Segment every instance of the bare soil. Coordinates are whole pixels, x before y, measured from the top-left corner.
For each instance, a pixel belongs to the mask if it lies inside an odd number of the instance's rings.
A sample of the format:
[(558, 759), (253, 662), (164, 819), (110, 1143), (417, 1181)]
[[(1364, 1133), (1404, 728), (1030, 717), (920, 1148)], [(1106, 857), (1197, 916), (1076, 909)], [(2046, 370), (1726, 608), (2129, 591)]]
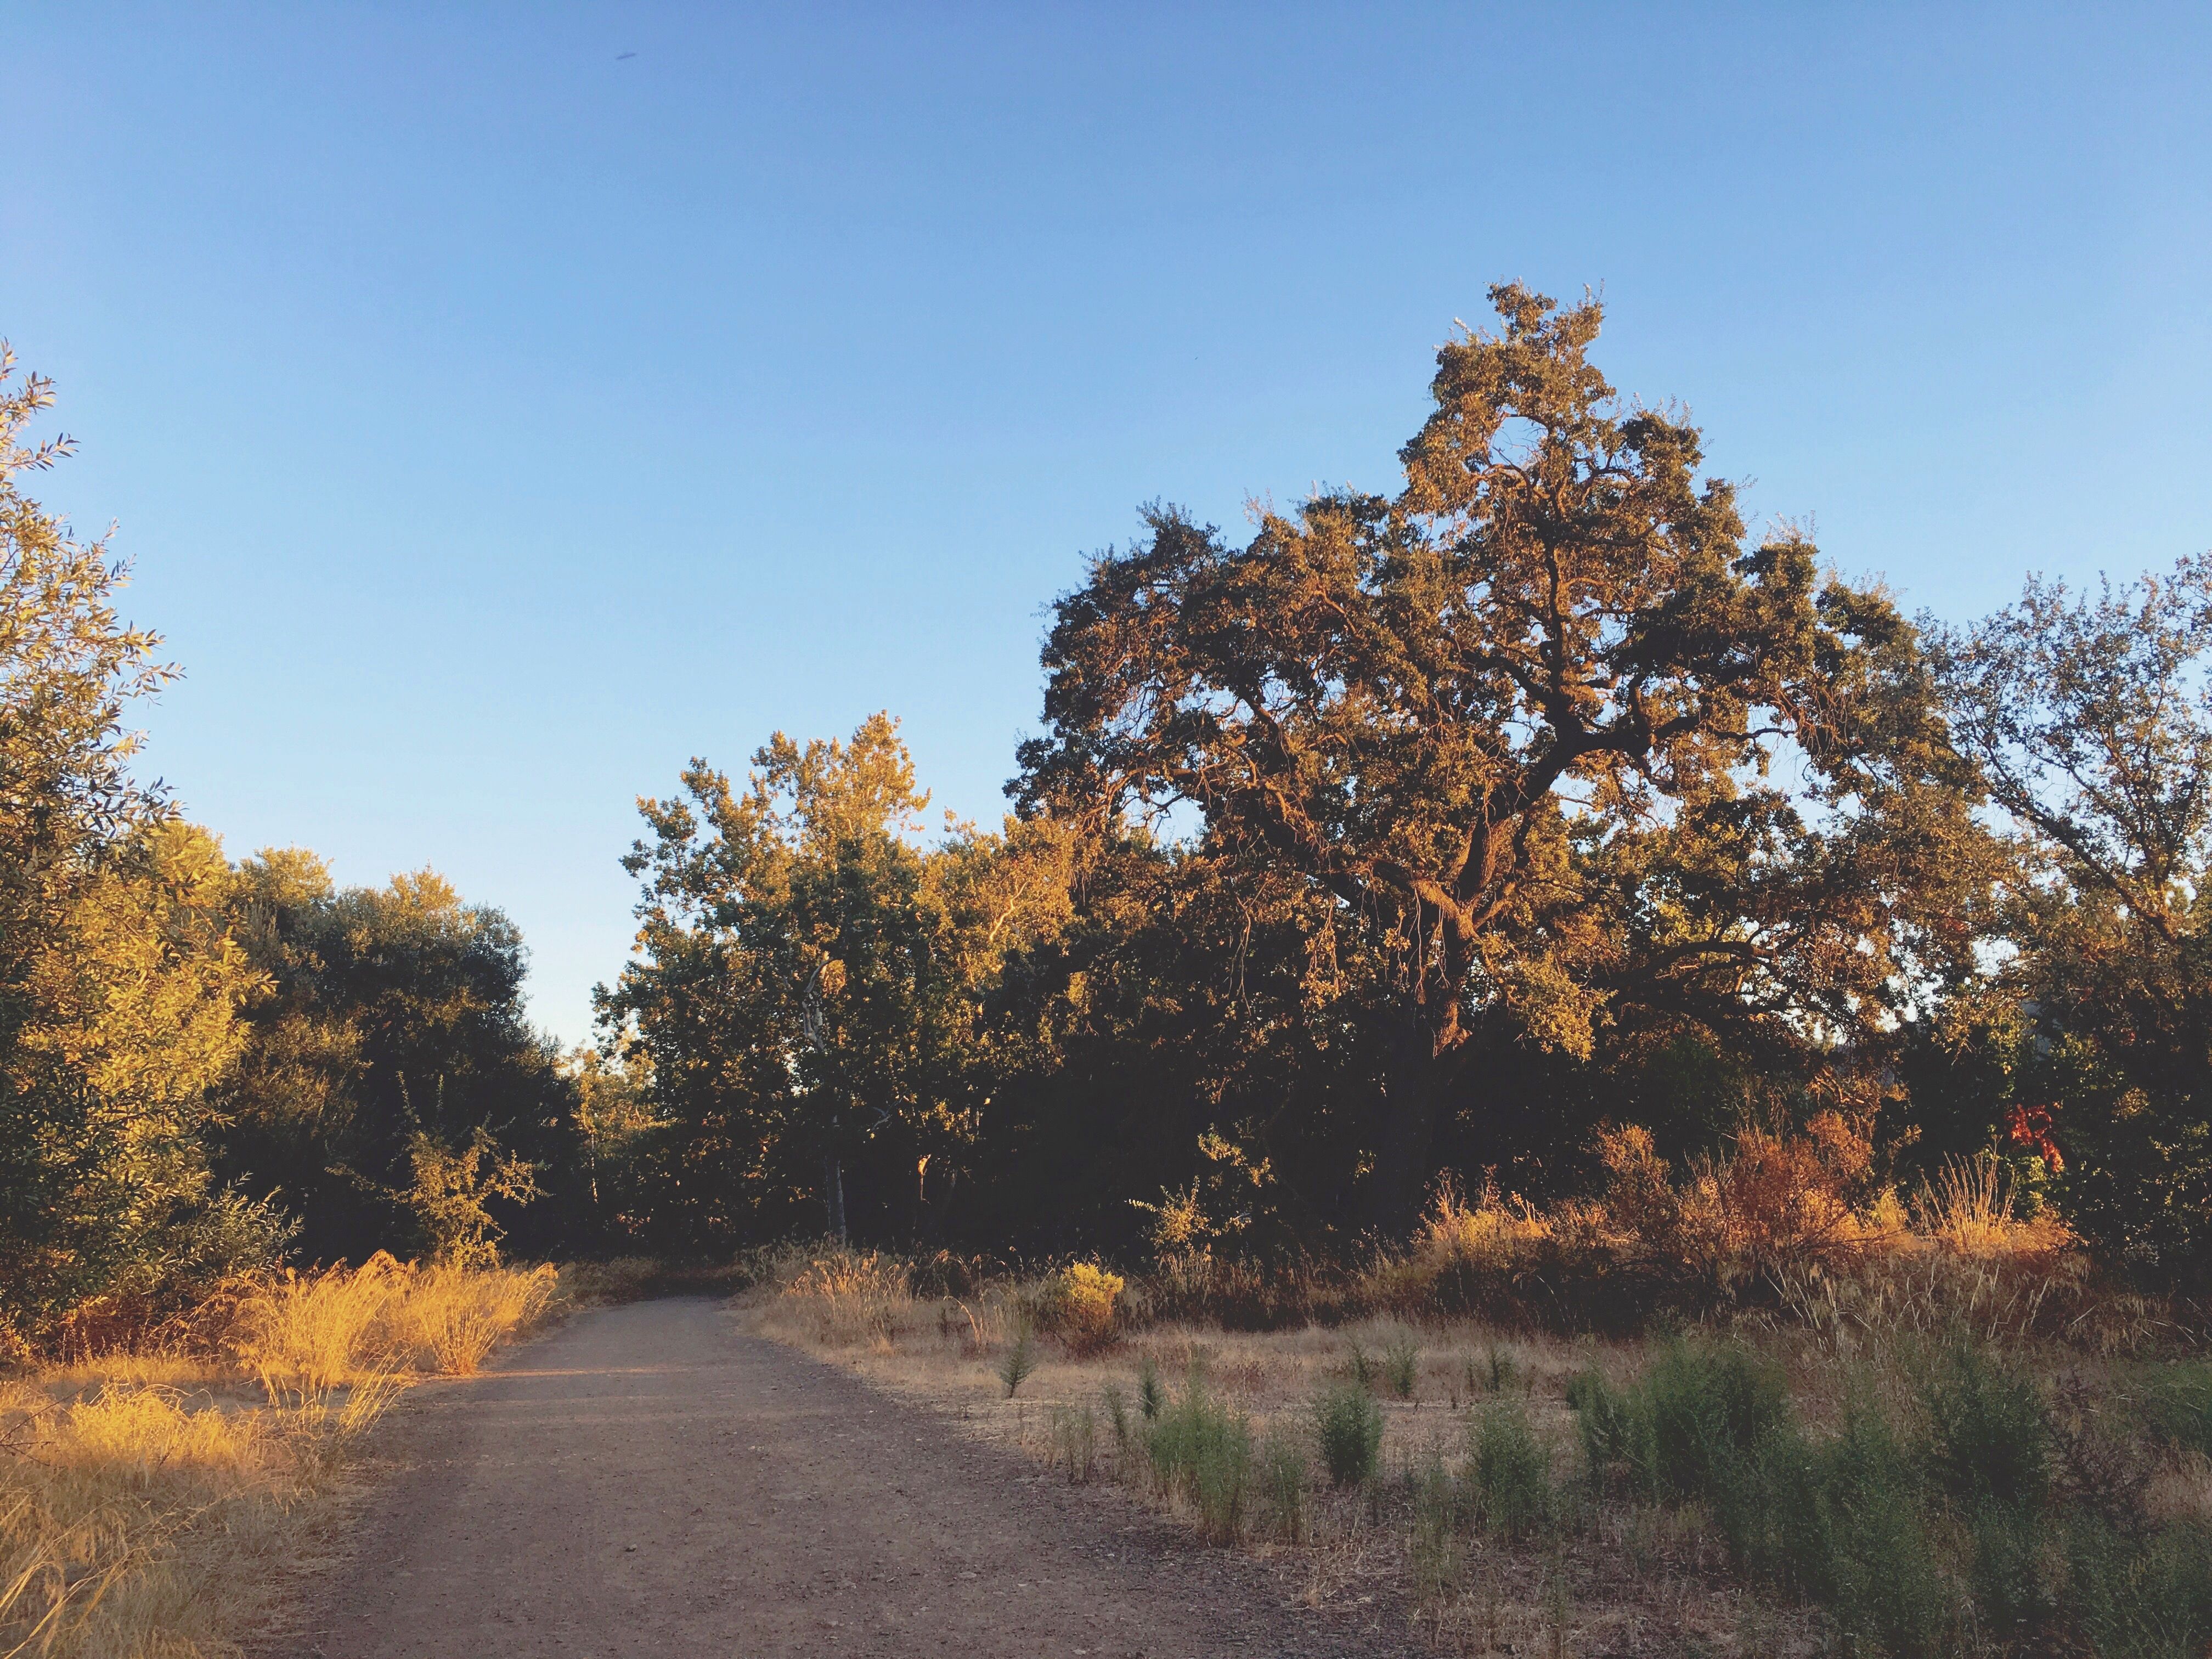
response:
[(249, 1649), (266, 1659), (505, 1659), (508, 1656), (610, 1656), (959, 1655), (964, 1659), (1069, 1655), (1122, 1659), (1241, 1654), (1293, 1659), (1413, 1654), (1404, 1613), (1384, 1604), (1315, 1611), (1298, 1605), (1296, 1567), (1197, 1546), (1186, 1529), (1108, 1488), (1073, 1488), (1009, 1449), (946, 1432), (942, 1419), (790, 1348), (748, 1333), (712, 1300), (674, 1297), (587, 1314), (479, 1376), (416, 1389), (380, 1430), (386, 1469), (353, 1511), (341, 1555), (296, 1588), (291, 1616)]

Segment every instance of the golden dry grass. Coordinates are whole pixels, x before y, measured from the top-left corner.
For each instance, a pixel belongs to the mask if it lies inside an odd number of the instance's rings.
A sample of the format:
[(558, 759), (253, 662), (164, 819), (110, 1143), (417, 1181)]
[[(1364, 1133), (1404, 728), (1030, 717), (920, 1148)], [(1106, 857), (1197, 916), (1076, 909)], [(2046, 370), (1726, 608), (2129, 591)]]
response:
[(52, 1656), (58, 1659), (192, 1659), (229, 1652), (258, 1614), (282, 1565), (297, 1558), (323, 1503), (381, 1412), (417, 1376), (473, 1371), (497, 1344), (544, 1317), (556, 1297), (554, 1271), (410, 1267), (383, 1255), (356, 1269), (265, 1277), (234, 1285), (196, 1322), (193, 1346), (179, 1351), (108, 1352), (0, 1383), (0, 1656)]

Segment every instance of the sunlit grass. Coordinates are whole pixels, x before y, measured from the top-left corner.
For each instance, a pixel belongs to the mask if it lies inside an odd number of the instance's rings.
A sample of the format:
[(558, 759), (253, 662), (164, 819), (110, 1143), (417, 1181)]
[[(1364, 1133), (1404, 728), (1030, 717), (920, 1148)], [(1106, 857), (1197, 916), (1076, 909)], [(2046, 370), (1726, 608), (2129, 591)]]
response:
[(276, 1569), (297, 1553), (316, 1504), (355, 1455), (362, 1437), (405, 1388), (425, 1375), (467, 1375), (496, 1346), (544, 1316), (556, 1297), (553, 1270), (415, 1267), (380, 1255), (358, 1269), (266, 1276), (234, 1285), (197, 1324), (191, 1348), (103, 1353), (0, 1383), (0, 1654), (88, 1659), (188, 1659), (230, 1651), (261, 1614)]

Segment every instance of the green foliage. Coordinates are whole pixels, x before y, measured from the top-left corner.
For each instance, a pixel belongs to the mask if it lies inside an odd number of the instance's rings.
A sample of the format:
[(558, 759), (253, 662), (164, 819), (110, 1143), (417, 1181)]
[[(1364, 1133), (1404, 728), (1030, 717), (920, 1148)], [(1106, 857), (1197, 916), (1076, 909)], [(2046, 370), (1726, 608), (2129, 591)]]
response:
[(2212, 1091), (2212, 1056), (2201, 1038), (2212, 1012), (2212, 939), (2203, 897), (2212, 870), (2212, 793), (2201, 786), (2212, 757), (2212, 558), (2192, 556), (2162, 574), (2078, 596), (2063, 584), (2031, 578), (2020, 600), (1971, 629), (1941, 634), (1937, 658), (1960, 746), (1977, 762), (1981, 783), (2023, 837), (2025, 876), (2002, 885), (2004, 912), (1991, 921), (2017, 951), (1992, 986), (2012, 1015), (1990, 1043), (2003, 1120), (1991, 1127), (2041, 1151), (2052, 1166), (2052, 1193), (2072, 1225), (2096, 1242), (2107, 1259), (2153, 1284), (2203, 1284), (2212, 1269), (2212, 1131), (2203, 1104)]
[(1028, 1323), (1018, 1324), (1014, 1339), (1000, 1358), (995, 1372), (1006, 1388), (1006, 1398), (1014, 1397), (1022, 1383), (1036, 1370), (1038, 1362), (1035, 1337)]
[(2199, 1659), (2212, 1642), (2212, 1526), (2201, 1520), (2177, 1522), (2132, 1538), (2094, 1520), (2084, 1519), (2072, 1527), (2067, 1540), (2069, 1601), (2102, 1659)]
[(1291, 1544), (1304, 1543), (1308, 1534), (1307, 1488), (1310, 1477), (1307, 1455), (1297, 1439), (1279, 1427), (1271, 1431), (1260, 1446), (1255, 1480), (1261, 1528), (1264, 1534), (1278, 1541)]
[(2035, 1384), (2026, 1374), (1972, 1344), (1960, 1343), (1944, 1352), (1924, 1391), (1929, 1425), (1928, 1459), (1935, 1481), (1947, 1495), (1970, 1509), (1990, 1504), (2014, 1510), (2039, 1506), (2048, 1495), (2051, 1481), (2051, 1437)]
[[(1954, 796), (1929, 791), (1943, 757), (1924, 740), (1929, 697), (1906, 627), (1881, 595), (1817, 581), (1815, 550), (1790, 536), (1749, 546), (1730, 485), (1699, 477), (1701, 434), (1651, 404), (1622, 404), (1587, 356), (1601, 320), (1595, 301), (1564, 307), (1515, 283), (1491, 290), (1500, 325), (1441, 349), (1430, 416), (1401, 453), (1407, 487), (1391, 499), (1340, 489), (1265, 515), (1242, 547), (1171, 507), (1149, 508), (1139, 542), (1094, 560), (1086, 583), (1060, 600), (1046, 650), (1048, 733), (1021, 747), (1023, 806), (1076, 817), (1140, 804), (1194, 803), (1211, 847), (1247, 881), (1289, 878), (1338, 904), (1380, 964), (1368, 1022), (1388, 1083), (1364, 1103), (1374, 1125), (1371, 1215), (1399, 1230), (1413, 1219), (1445, 1093), (1466, 1062), (1474, 982), (1511, 986), (1511, 1024), (1535, 1046), (1583, 1060), (1595, 1050), (1597, 1012), (1638, 981), (1617, 951), (1657, 911), (1717, 899), (1735, 914), (1714, 929), (1663, 922), (1652, 975), (1733, 1024), (1729, 999), (1815, 1000), (1827, 1020), (1890, 1006), (1904, 925), (1872, 870), (1899, 871), (1936, 830), (1968, 824)], [(1790, 730), (1832, 799), (1854, 798), (1861, 822), (1836, 857), (1763, 775), (1762, 725)], [(1732, 925), (1747, 908), (1771, 915), (1790, 943), (1770, 950), (1764, 928)], [(1655, 881), (1669, 903), (1637, 908)]]
[(1195, 1371), (1181, 1394), (1169, 1403), (1147, 1431), (1146, 1443), (1157, 1489), (1184, 1498), (1195, 1511), (1200, 1535), (1209, 1542), (1231, 1544), (1243, 1535), (1253, 1494), (1255, 1470), (1254, 1446), (1248, 1422), (1207, 1393)]
[(1464, 1577), (1466, 1553), (1462, 1536), (1462, 1504), (1459, 1491), (1440, 1459), (1432, 1459), (1414, 1477), (1408, 1553), (1416, 1601), (1427, 1605), (1446, 1600), (1456, 1591)]
[(1633, 1450), (1640, 1474), (1656, 1495), (1680, 1499), (1706, 1496), (1736, 1478), (1761, 1441), (1788, 1423), (1787, 1381), (1778, 1364), (1744, 1346), (1709, 1345), (1675, 1340), (1665, 1344), (1637, 1390)]
[(2147, 1427), (2159, 1438), (2177, 1448), (2212, 1458), (2212, 1361), (2174, 1362), (2146, 1370), (2138, 1380), (2140, 1409)]
[(236, 1068), (217, 1092), (221, 1119), (212, 1135), (219, 1170), (246, 1192), (270, 1196), (300, 1215), (301, 1252), (312, 1260), (362, 1260), (377, 1249), (485, 1260), (508, 1231), (538, 1250), (595, 1241), (588, 1170), (577, 1127), (580, 1088), (527, 1022), (522, 994), (526, 958), (519, 931), (499, 910), (465, 902), (450, 884), (428, 870), (394, 878), (384, 889), (337, 889), (320, 860), (300, 849), (268, 849), (235, 868), (226, 903), (231, 927), (263, 984), (245, 1008), (245, 1045)]
[(1166, 1391), (1156, 1359), (1147, 1353), (1140, 1361), (1138, 1382), (1138, 1404), (1142, 1417), (1148, 1422), (1158, 1419), (1166, 1402)]
[(1356, 1337), (1347, 1337), (1346, 1343), (1346, 1374), (1352, 1381), (1363, 1389), (1372, 1389), (1377, 1379), (1377, 1363)]
[(133, 774), (140, 738), (124, 724), (127, 708), (173, 678), (155, 659), (158, 636), (121, 623), (116, 611), (126, 570), (21, 492), (24, 478), (70, 453), (67, 440), (27, 444), (24, 428), (52, 402), (49, 381), (15, 378), (13, 356), (0, 346), (0, 1356), (49, 1335), (60, 1322), (94, 1305), (156, 1307), (206, 1287), (232, 1270), (266, 1264), (286, 1238), (282, 1218), (220, 1188), (204, 1152), (208, 1092), (237, 1053), (236, 1010), (254, 977), (222, 924), (228, 872), (213, 837), (178, 822), (164, 798)]
[(1322, 1462), (1334, 1486), (1344, 1487), (1359, 1485), (1373, 1474), (1383, 1431), (1382, 1412), (1366, 1387), (1355, 1381), (1331, 1386), (1315, 1403), (1313, 1407), (1317, 1440)]
[(1525, 1408), (1517, 1401), (1500, 1401), (1484, 1407), (1471, 1425), (1469, 1476), (1478, 1516), (1485, 1528), (1512, 1539), (1526, 1538), (1550, 1521), (1553, 1508), (1550, 1454), (1532, 1429)]
[(1381, 1368), (1383, 1377), (1391, 1391), (1401, 1400), (1411, 1400), (1415, 1394), (1418, 1382), (1420, 1351), (1410, 1332), (1401, 1331), (1394, 1334), (1384, 1352)]
[(1117, 1458), (1126, 1458), (1133, 1442), (1134, 1431), (1127, 1398), (1118, 1383), (1108, 1382), (1102, 1390), (1102, 1400), (1113, 1435)]

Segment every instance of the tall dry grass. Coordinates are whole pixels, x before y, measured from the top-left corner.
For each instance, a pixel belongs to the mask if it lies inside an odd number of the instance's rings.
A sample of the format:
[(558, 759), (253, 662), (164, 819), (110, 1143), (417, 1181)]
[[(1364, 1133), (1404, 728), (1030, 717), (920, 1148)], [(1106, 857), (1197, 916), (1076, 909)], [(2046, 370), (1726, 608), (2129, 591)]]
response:
[(495, 1346), (545, 1316), (556, 1294), (554, 1270), (412, 1267), (380, 1255), (359, 1268), (258, 1277), (230, 1286), (166, 1349), (112, 1351), (0, 1382), (0, 1659), (189, 1659), (229, 1651), (258, 1614), (276, 1568), (297, 1550), (313, 1507), (355, 1455), (363, 1435), (408, 1385), (426, 1374), (463, 1375), (477, 1369)]

